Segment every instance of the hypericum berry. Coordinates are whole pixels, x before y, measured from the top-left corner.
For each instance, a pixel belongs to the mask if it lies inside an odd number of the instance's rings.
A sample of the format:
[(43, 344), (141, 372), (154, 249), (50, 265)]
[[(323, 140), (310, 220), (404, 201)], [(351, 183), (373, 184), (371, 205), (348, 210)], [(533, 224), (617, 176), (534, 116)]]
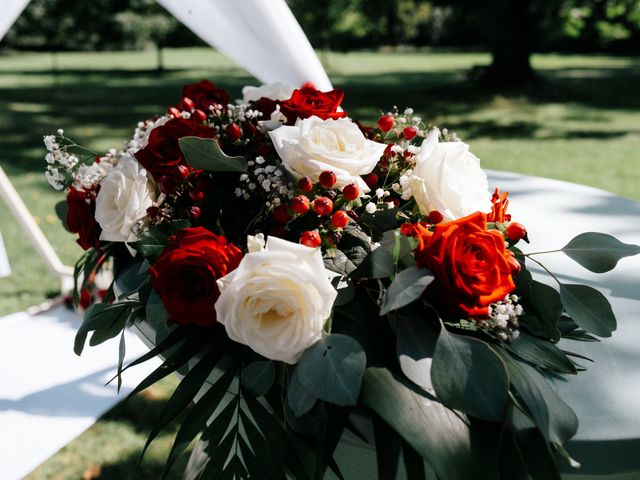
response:
[(191, 99), (187, 97), (183, 97), (181, 100), (180, 105), (183, 109), (190, 112), (194, 108), (195, 104), (194, 103)]
[(192, 206), (189, 211), (189, 216), (194, 220), (198, 220), (201, 215), (201, 208), (197, 206)]
[(181, 117), (181, 112), (175, 107), (170, 107), (167, 112), (168, 112), (168, 114), (175, 118), (177, 118)]
[(417, 134), (417, 129), (414, 127), (405, 127), (403, 130), (403, 135), (405, 139), (410, 140), (414, 138)]
[(343, 196), (346, 200), (352, 201), (357, 199), (359, 196), (360, 192), (359, 187), (355, 184), (349, 184), (344, 187), (342, 192)]
[(311, 179), (310, 178), (305, 176), (305, 177), (300, 178), (297, 183), (298, 188), (303, 192), (308, 192), (312, 191), (313, 187), (313, 183)]
[(320, 235), (318, 231), (314, 230), (315, 231), (307, 231), (303, 232), (300, 236), (300, 243), (306, 246), (313, 248), (319, 247), (322, 243)]
[(170, 175), (161, 176), (158, 180), (158, 185), (161, 192), (168, 195), (172, 194), (176, 192), (178, 188), (178, 182), (176, 177)]
[(383, 115), (378, 119), (376, 123), (379, 129), (383, 132), (387, 132), (391, 130), (395, 125), (395, 121), (393, 117), (390, 115)]
[(184, 179), (185, 179), (189, 176), (190, 172), (188, 167), (184, 165), (179, 165), (177, 168), (179, 175)]
[(289, 213), (284, 205), (280, 205), (276, 207), (275, 206), (273, 214), (275, 220), (279, 223), (283, 225), (289, 222), (293, 217)]
[(308, 212), (310, 208), (310, 201), (308, 197), (304, 195), (300, 195), (293, 198), (290, 205), (291, 210), (297, 214), (304, 214)]
[(525, 227), (521, 224), (517, 222), (510, 222), (506, 229), (506, 235), (509, 240), (516, 242), (525, 237), (527, 232)]
[(437, 224), (442, 222), (444, 218), (442, 214), (438, 211), (436, 210), (432, 210), (434, 211), (429, 212), (428, 217), (429, 221), (433, 224)]
[(202, 191), (198, 190), (192, 190), (190, 191), (189, 192), (189, 197), (190, 197), (192, 201), (196, 202), (200, 200), (204, 197), (204, 193)]
[(234, 142), (241, 138), (242, 134), (242, 130), (241, 129), (238, 125), (234, 123), (230, 123), (226, 128), (225, 131), (229, 141)]
[(337, 180), (337, 178), (334, 172), (330, 171), (324, 171), (320, 174), (319, 179), (319, 181), (322, 187), (326, 189), (331, 189), (335, 184)]
[(347, 210), (347, 213), (351, 219), (352, 218), (355, 222), (357, 222), (359, 221), (359, 217), (358, 213), (354, 210)]
[(313, 209), (315, 213), (322, 216), (330, 214), (333, 209), (333, 204), (332, 200), (326, 197), (319, 197), (314, 200), (313, 205)]
[(338, 210), (332, 215), (331, 220), (332, 224), (337, 228), (345, 228), (349, 221), (349, 217), (347, 213), (343, 210)]
[(206, 120), (207, 116), (205, 112), (201, 110), (197, 109), (193, 112), (193, 116), (198, 120), (201, 122), (207, 121)]
[(371, 190), (374, 190), (377, 186), (379, 179), (378, 175), (374, 173), (370, 173), (366, 175), (363, 175), (362, 177), (364, 181)]

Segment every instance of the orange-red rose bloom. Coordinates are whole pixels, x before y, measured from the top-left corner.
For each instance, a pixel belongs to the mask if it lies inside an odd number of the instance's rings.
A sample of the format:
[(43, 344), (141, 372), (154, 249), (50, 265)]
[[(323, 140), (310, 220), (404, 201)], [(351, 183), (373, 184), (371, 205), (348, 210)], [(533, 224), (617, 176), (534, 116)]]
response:
[(160, 257), (150, 270), (152, 285), (160, 297), (172, 321), (179, 324), (197, 324), (207, 326), (215, 324), (216, 320), (215, 304), (220, 294), (216, 281), (236, 268), (242, 258), (241, 250), (221, 236), (216, 235), (201, 227), (181, 229), (166, 247)]
[(432, 233), (420, 223), (416, 225), (419, 244), (415, 251), (415, 256), (418, 266), (429, 268), (435, 277), (435, 281), (428, 287), (427, 294), (436, 302), (454, 314), (475, 317), (487, 316), (489, 304), (501, 300), (515, 289), (509, 262), (510, 252), (505, 248), (503, 235), (497, 230), (486, 231), (486, 214), (478, 212), (457, 220), (436, 225)]
[(492, 210), (489, 214), (487, 218), (487, 222), (498, 222), (503, 223), (511, 221), (511, 215), (507, 213), (509, 203), (508, 196), (508, 192), (503, 192), (502, 195), (497, 187), (492, 196)]
[(312, 116), (316, 116), (324, 120), (329, 119), (336, 119), (346, 117), (346, 112), (338, 110), (344, 96), (344, 92), (340, 90), (334, 90), (327, 92), (323, 92), (309, 86), (294, 90), (291, 98), (280, 102), (280, 109), (282, 114), (286, 116), (288, 125), (294, 125), (298, 118), (304, 119)]

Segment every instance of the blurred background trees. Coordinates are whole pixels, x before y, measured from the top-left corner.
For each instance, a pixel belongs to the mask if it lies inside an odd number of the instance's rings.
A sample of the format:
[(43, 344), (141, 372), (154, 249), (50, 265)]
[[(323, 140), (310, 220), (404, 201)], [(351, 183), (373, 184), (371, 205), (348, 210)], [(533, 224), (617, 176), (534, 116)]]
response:
[[(638, 53), (640, 49), (640, 0), (287, 0), (314, 46), (321, 49), (343, 51), (357, 49), (447, 47), (491, 51), (493, 60), (489, 67), (479, 73), (479, 77), (507, 84), (527, 83), (534, 75), (528, 60), (531, 52), (561, 51), (576, 52)], [(158, 52), (158, 67), (162, 68), (162, 48), (169, 46), (188, 46), (201, 44), (198, 39), (152, 0), (94, 0), (88, 3), (71, 0), (33, 0), (1, 44), (3, 48), (27, 50), (99, 50), (156, 48)]]

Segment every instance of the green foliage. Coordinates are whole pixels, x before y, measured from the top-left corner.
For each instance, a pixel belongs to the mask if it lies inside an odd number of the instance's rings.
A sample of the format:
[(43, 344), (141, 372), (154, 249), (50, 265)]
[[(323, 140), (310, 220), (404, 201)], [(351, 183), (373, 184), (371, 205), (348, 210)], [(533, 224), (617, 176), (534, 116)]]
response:
[(247, 160), (240, 156), (228, 156), (221, 150), (218, 142), (212, 139), (195, 137), (181, 137), (179, 141), (180, 148), (184, 154), (187, 162), (194, 168), (208, 171), (219, 172), (246, 172), (247, 168)]
[(603, 273), (612, 270), (617, 264), (620, 259), (628, 256), (632, 256), (640, 253), (640, 246), (622, 243), (614, 237), (608, 234), (593, 232), (587, 232), (579, 235), (572, 239), (562, 250), (565, 254), (584, 267), (593, 272), (598, 273)]
[(384, 295), (380, 311), (380, 315), (385, 315), (390, 312), (403, 307), (418, 299), (422, 294), (428, 285), (433, 282), (434, 278), (430, 271), (425, 268), (421, 268), (413, 266), (406, 269), (398, 273), (387, 289)]

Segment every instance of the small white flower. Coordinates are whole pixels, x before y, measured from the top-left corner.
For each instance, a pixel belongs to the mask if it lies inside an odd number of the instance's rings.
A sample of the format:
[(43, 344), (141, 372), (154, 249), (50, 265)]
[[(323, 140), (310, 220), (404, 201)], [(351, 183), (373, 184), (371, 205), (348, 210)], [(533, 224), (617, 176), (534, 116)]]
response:
[(371, 202), (368, 202), (365, 208), (366, 212), (370, 213), (371, 214), (375, 213), (377, 211), (377, 207), (375, 203)]

